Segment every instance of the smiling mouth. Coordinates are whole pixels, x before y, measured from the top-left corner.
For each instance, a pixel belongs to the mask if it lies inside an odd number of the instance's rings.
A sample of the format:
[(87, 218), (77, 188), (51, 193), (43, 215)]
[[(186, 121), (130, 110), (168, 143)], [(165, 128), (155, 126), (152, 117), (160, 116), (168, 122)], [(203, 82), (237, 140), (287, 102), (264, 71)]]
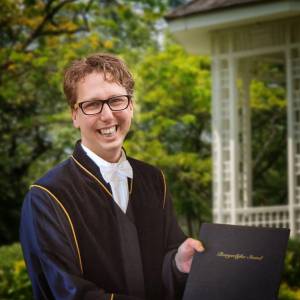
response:
[(116, 125), (108, 128), (104, 128), (97, 131), (102, 135), (106, 136), (110, 136), (114, 134), (117, 130), (117, 126)]

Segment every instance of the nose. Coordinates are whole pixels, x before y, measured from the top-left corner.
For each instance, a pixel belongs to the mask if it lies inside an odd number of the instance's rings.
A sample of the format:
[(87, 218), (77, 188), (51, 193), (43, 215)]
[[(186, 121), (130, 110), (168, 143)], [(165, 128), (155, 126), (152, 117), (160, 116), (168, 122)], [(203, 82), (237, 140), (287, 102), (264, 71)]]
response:
[(104, 103), (101, 111), (99, 115), (102, 121), (103, 120), (109, 119), (113, 117), (113, 114), (107, 103)]

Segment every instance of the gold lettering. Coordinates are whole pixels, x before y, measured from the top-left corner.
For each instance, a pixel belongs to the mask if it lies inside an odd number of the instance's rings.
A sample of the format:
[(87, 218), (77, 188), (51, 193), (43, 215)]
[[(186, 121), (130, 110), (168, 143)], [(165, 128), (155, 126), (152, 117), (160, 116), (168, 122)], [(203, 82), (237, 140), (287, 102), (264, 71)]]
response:
[(255, 256), (251, 254), (250, 256), (249, 254), (249, 259), (255, 260), (259, 260), (259, 261), (263, 260), (264, 256)]
[(234, 254), (228, 253), (222, 252), (224, 251), (221, 251), (217, 252), (216, 256), (221, 257), (227, 260), (247, 260), (262, 261), (264, 258), (264, 256), (256, 256), (252, 254), (248, 255), (246, 255), (239, 253)]

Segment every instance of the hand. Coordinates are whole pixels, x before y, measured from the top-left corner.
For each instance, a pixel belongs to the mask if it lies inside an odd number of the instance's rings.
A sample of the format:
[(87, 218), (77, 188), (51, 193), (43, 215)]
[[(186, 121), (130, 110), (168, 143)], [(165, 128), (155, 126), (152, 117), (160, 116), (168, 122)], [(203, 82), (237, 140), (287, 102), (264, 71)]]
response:
[(189, 273), (190, 271), (191, 266), (194, 254), (197, 252), (201, 252), (205, 250), (202, 244), (199, 240), (191, 239), (193, 238), (188, 238), (180, 245), (177, 252), (175, 256), (175, 262), (177, 267), (179, 271), (185, 273)]

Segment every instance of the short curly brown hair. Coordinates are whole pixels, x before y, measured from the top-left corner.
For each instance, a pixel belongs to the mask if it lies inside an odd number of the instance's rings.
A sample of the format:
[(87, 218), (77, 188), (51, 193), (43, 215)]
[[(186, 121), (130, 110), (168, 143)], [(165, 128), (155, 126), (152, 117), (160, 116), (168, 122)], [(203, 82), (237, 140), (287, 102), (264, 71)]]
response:
[(97, 53), (89, 56), (88, 57), (73, 61), (66, 69), (64, 75), (64, 80), (63, 87), (66, 98), (70, 107), (73, 108), (77, 100), (77, 86), (78, 82), (82, 80), (86, 76), (94, 72), (101, 73), (103, 74), (106, 81), (113, 82), (117, 83), (124, 87), (129, 95), (133, 95), (134, 85), (134, 81), (133, 77), (125, 63), (119, 58), (113, 55), (104, 53)]

